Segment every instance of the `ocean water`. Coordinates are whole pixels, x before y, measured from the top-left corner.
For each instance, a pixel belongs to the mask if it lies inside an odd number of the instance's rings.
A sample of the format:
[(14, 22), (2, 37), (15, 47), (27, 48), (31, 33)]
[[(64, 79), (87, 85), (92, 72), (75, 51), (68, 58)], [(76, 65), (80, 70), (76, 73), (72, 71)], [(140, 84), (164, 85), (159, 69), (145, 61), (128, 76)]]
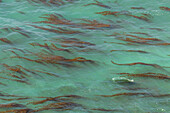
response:
[(0, 113), (91, 113), (102, 113), (106, 112), (113, 113), (170, 113), (170, 76), (170, 13), (170, 2), (167, 0), (102, 0), (29, 0), (0, 0)]

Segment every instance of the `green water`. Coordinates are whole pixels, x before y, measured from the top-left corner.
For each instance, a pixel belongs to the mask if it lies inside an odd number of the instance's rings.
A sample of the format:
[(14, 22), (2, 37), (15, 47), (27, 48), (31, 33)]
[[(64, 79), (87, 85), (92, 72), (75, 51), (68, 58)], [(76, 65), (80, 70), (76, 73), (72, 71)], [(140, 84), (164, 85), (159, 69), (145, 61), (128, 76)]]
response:
[[(3, 0), (0, 3), (0, 38), (7, 38), (11, 43), (0, 41), (0, 109), (0, 113), (4, 111), (15, 110), (11, 113), (24, 113), (22, 112), (16, 112), (15, 109), (32, 109), (28, 113), (36, 112), (46, 106), (53, 103), (68, 102), (73, 102), (79, 105), (69, 105), (62, 108), (52, 108), (41, 110), (38, 113), (101, 113), (105, 112), (116, 113), (166, 113), (170, 112), (170, 100), (169, 102), (170, 87), (169, 78), (163, 79), (158, 78), (164, 74), (169, 76), (170, 72), (170, 44), (170, 12), (166, 10), (162, 10), (158, 7), (170, 7), (170, 1), (166, 0), (141, 0), (121, 0), (117, 1), (109, 0), (98, 0), (103, 4), (110, 7), (101, 7), (93, 4), (86, 6), (83, 5), (97, 2), (91, 0), (87, 1), (83, 0), (72, 0), (72, 2), (66, 1), (60, 6), (52, 4), (37, 3), (30, 0)], [(73, 59), (77, 57), (81, 57), (91, 61), (79, 62), (59, 61), (62, 64), (47, 63), (48, 62), (39, 63), (35, 61), (47, 56), (44, 55), (55, 56), (61, 56), (67, 59)], [(43, 14), (60, 14), (67, 20), (75, 24), (69, 25), (63, 24), (37, 23), (36, 22), (48, 20), (40, 17), (48, 17)], [(150, 21), (146, 21), (126, 15), (109, 15), (95, 14), (102, 11), (122, 11), (122, 14), (129, 14), (138, 16), (142, 16), (141, 13), (150, 14), (148, 17)], [(56, 33), (31, 26), (34, 25), (40, 27), (52, 29), (48, 25), (81, 32), (72, 34)], [(138, 39), (125, 35), (132, 35), (144, 38), (155, 38), (161, 41), (149, 41), (145, 43), (131, 42), (124, 41), (118, 39), (127, 38)], [(96, 20), (101, 23), (111, 25), (111, 27), (92, 27), (95, 29), (87, 29), (93, 26), (81, 26), (80, 23), (89, 23), (80, 19)], [(49, 97), (65, 96), (68, 95), (76, 95), (83, 98), (62, 97), (69, 100), (53, 100), (35, 105), (31, 103), (47, 99)], [(80, 41), (92, 43), (90, 44), (80, 44), (76, 46), (72, 43), (66, 45), (72, 47), (62, 47), (62, 40), (71, 40), (75, 41), (75, 39)], [(158, 77), (146, 77), (128, 76), (116, 73), (144, 74), (142, 73), (156, 73), (152, 76), (160, 76)], [(108, 97), (103, 97), (100, 95), (112, 95), (120, 93), (146, 93), (135, 95), (124, 95)], [(15, 103), (24, 105), (24, 107), (5, 107), (1, 106), (11, 103)], [(47, 43), (49, 47), (32, 46), (30, 43), (37, 43), (43, 45)], [(50, 45), (53, 44), (57, 47), (70, 50), (68, 51), (60, 51), (55, 49)], [(127, 64), (139, 62), (152, 65), (144, 65), (140, 64), (132, 65), (116, 65), (119, 64)], [(112, 51), (110, 50), (135, 50), (146, 51), (142, 52)], [(131, 9), (131, 7), (142, 7), (146, 9)], [(134, 34), (129, 32), (141, 32), (146, 34)], [(47, 72), (51, 74), (46, 74), (41, 72)], [(119, 35), (110, 36), (116, 33)], [(15, 70), (20, 68), (20, 72)], [(51, 76), (53, 74), (60, 77)], [(63, 63), (71, 65), (62, 65)], [(31, 59), (31, 61), (23, 58)], [(113, 61), (118, 64), (110, 62)], [(165, 94), (167, 96), (160, 96)], [(16, 81), (20, 80), (24, 82)], [(21, 77), (23, 74), (24, 78)], [(123, 80), (121, 80), (123, 75)]]

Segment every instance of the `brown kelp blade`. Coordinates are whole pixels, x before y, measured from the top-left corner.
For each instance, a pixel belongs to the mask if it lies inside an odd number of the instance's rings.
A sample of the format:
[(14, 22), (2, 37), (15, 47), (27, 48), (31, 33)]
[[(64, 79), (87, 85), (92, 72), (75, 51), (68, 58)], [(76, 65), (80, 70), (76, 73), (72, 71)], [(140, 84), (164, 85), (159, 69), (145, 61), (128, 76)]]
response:
[(30, 112), (34, 113), (32, 111), (34, 110), (31, 109), (12, 109), (14, 110), (1, 111), (0, 112), (1, 113), (32, 113)]
[[(108, 28), (117, 28), (118, 26), (118, 28), (121, 26), (115, 25), (113, 25), (105, 23), (100, 22), (96, 20), (82, 19), (84, 18), (80, 19), (78, 19), (84, 22), (82, 23), (76, 23), (67, 19), (65, 19), (62, 15), (58, 14), (46, 14), (45, 13), (46, 17), (40, 17), (43, 18), (47, 19), (47, 20), (36, 22), (34, 23), (44, 23), (48, 24), (61, 25), (66, 25), (73, 28), (80, 28), (89, 29), (93, 29)], [(57, 27), (49, 25), (48, 25), (49, 27), (57, 29), (64, 30), (64, 29)], [(41, 28), (39, 27), (41, 29), (45, 30), (49, 30), (51, 29), (46, 29), (41, 27)], [(31, 25), (33, 26), (37, 28), (38, 28), (38, 26)]]
[(127, 15), (141, 20), (148, 22), (150, 22), (150, 19), (146, 16), (145, 15), (143, 16), (129, 15)]
[(117, 93), (119, 94), (109, 95), (97, 95), (100, 96), (105, 97), (109, 97), (122, 96), (129, 96), (142, 95), (149, 95), (149, 93)]
[(148, 52), (140, 50), (111, 50), (110, 52), (118, 51), (131, 52), (135, 52), (144, 53), (148, 53)]
[(140, 74), (136, 73), (138, 74), (128, 73), (115, 73), (118, 74), (126, 76), (139, 77), (145, 77), (149, 78), (162, 79), (170, 79), (170, 77), (167, 75), (159, 73), (153, 73), (150, 72), (146, 73), (138, 73)]
[(51, 73), (38, 70), (32, 70), (40, 73), (42, 73), (52, 76), (56, 77), (60, 77), (61, 76)]
[(97, 3), (90, 3), (83, 6), (95, 5), (106, 8), (110, 8), (109, 9), (112, 7), (102, 4), (104, 3), (102, 3), (96, 0), (93, 0)]
[(13, 31), (14, 32), (16, 32), (22, 35), (23, 36), (27, 37), (28, 38), (32, 38), (27, 34), (31, 34), (31, 33), (21, 28), (17, 27), (8, 27), (10, 28), (6, 28)]
[(150, 37), (152, 37), (150, 34), (142, 32), (131, 32), (129, 33), (136, 34), (140, 34)]
[(94, 108), (90, 110), (100, 111), (104, 111), (108, 112), (115, 111), (121, 111), (118, 109), (110, 109), (98, 108)]
[(22, 97), (24, 98), (14, 98), (10, 99), (4, 98), (0, 98), (1, 100), (10, 101), (23, 100), (31, 99), (27, 97)]
[(71, 3), (75, 0), (27, 0), (30, 4), (34, 5), (37, 4), (35, 5), (40, 4), (44, 4), (44, 5), (49, 7), (56, 6), (54, 7), (58, 6), (56, 7), (62, 6), (68, 3)]
[(127, 11), (104, 11), (102, 12), (96, 12), (96, 14), (100, 14), (105, 16), (108, 15), (119, 16), (117, 15), (122, 15), (126, 14), (124, 15), (131, 13)]
[(156, 64), (151, 64), (140, 62), (131, 63), (123, 64), (119, 64), (112, 61), (110, 61), (114, 64), (119, 65), (126, 65), (130, 66), (137, 65), (144, 65), (151, 66), (156, 68), (160, 68), (162, 67)]
[(143, 7), (131, 7), (131, 9), (146, 9)]
[(4, 79), (17, 82), (20, 83), (24, 83), (28, 85), (29, 85), (31, 84), (27, 82), (29, 81), (23, 80), (13, 79), (4, 77), (0, 77), (2, 79)]
[(136, 38), (141, 40), (145, 40), (158, 41), (162, 41), (162, 40), (155, 38), (145, 38), (133, 35), (127, 34), (125, 35), (128, 36)]
[(163, 7), (158, 7), (162, 10), (170, 11), (170, 8), (162, 6)]
[(1, 41), (8, 44), (12, 44), (12, 42), (6, 38), (0, 38), (0, 42)]
[(66, 19), (61, 15), (59, 14), (45, 14), (46, 17), (40, 17), (43, 18), (48, 19), (44, 21), (34, 22), (37, 23), (45, 23), (50, 24), (61, 25), (59, 24), (64, 25), (73, 25), (75, 24), (70, 21)]
[(155, 75), (145, 74), (128, 74), (127, 76), (140, 77), (145, 77), (159, 79), (170, 79), (170, 77), (168, 76)]
[(42, 104), (49, 101), (60, 101), (69, 100), (71, 98), (76, 98), (77, 99), (84, 98), (84, 97), (77, 95), (62, 95), (64, 96), (50, 97), (40, 97), (43, 98), (47, 98), (43, 100), (42, 100), (29, 103), (30, 104), (35, 104), (33, 105)]
[(56, 28), (58, 29), (53, 29), (49, 28), (41, 27), (34, 25), (30, 25), (30, 26), (40, 29), (44, 30), (55, 33), (68, 34), (78, 34), (83, 32), (72, 30), (64, 29), (60, 27)]
[[(23, 75), (28, 76), (30, 75), (26, 74), (23, 70), (22, 72), (22, 68), (21, 65), (20, 67), (14, 66), (10, 66), (6, 64), (2, 64), (6, 69), (11, 71), (14, 72), (21, 74), (23, 78)], [(23, 68), (23, 69), (27, 69), (25, 68)], [(17, 56), (19, 57), (18, 54)]]
[(7, 104), (0, 104), (0, 108), (8, 108), (21, 107), (25, 107), (25, 105), (14, 103), (11, 103)]
[(72, 102), (60, 102), (56, 103), (52, 103), (45, 106), (37, 110), (34, 110), (34, 112), (37, 112), (47, 110), (52, 110), (50, 109), (54, 110), (61, 111), (71, 110), (77, 107), (80, 107), (84, 108), (83, 105)]

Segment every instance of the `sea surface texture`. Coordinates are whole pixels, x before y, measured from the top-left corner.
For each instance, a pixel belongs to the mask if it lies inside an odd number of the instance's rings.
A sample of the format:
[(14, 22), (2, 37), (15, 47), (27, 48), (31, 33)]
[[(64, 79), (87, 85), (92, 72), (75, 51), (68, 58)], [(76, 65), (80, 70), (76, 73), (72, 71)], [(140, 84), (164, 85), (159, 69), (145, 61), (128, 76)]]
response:
[(0, 113), (106, 113), (170, 113), (170, 22), (170, 0), (0, 0)]

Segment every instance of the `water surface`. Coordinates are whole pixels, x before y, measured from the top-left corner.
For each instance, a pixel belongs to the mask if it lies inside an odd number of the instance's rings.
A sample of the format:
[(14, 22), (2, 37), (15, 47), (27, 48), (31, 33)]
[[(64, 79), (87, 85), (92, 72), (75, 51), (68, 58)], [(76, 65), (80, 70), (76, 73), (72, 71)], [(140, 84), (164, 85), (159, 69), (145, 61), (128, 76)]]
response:
[(2, 113), (9, 112), (26, 112), (30, 113), (34, 112), (45, 113), (101, 113), (105, 112), (140, 113), (166, 113), (170, 112), (169, 104), (170, 88), (169, 78), (170, 70), (170, 37), (169, 33), (170, 29), (170, 11), (167, 9), (170, 4), (169, 0), (144, 0), (140, 1), (136, 0), (121, 0), (117, 1), (109, 0), (87, 1), (83, 0), (50, 0), (44, 0), (44, 2), (40, 0), (2, 0), (0, 3), (0, 76), (0, 109)]

